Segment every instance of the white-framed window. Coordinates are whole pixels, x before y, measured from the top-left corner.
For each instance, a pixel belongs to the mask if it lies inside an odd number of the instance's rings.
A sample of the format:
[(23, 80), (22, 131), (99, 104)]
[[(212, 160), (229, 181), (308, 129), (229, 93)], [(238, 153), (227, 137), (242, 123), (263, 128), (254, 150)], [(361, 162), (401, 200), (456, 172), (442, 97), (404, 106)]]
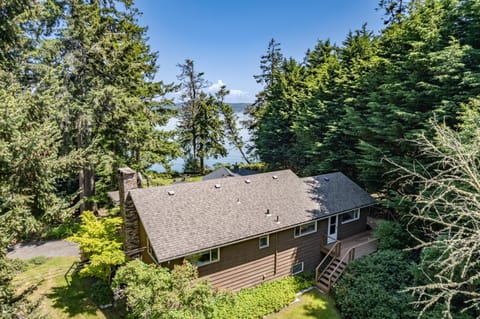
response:
[(300, 273), (304, 271), (304, 262), (300, 262), (295, 264), (292, 266), (292, 275), (294, 275)]
[(218, 248), (217, 248), (205, 251), (192, 255), (186, 257), (187, 260), (194, 265), (198, 267), (206, 265), (211, 263), (218, 262), (220, 259), (220, 249)]
[(342, 218), (341, 219), (343, 224), (359, 220), (360, 216), (360, 209), (355, 209), (342, 214)]
[(317, 230), (317, 223), (318, 222), (314, 221), (295, 227), (294, 232), (294, 237), (296, 238), (310, 234), (315, 233)]
[(259, 237), (259, 249), (261, 249), (269, 247), (269, 235), (265, 235), (267, 236), (263, 236)]

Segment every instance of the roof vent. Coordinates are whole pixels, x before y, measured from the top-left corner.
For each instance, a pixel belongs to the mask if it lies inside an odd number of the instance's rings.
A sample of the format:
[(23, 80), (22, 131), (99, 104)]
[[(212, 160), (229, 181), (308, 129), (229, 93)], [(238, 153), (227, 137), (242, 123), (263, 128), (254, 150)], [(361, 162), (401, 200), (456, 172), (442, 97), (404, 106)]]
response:
[(168, 195), (172, 196), (175, 195), (175, 191), (171, 190), (169, 192), (168, 190)]
[(279, 224), (280, 224), (279, 216), (277, 215), (276, 219), (276, 223)]
[(219, 184), (215, 184), (214, 188), (215, 187), (217, 189), (221, 188), (221, 185)]
[(241, 204), (241, 202), (239, 198), (237, 198), (237, 204)]
[(324, 180), (328, 182), (329, 181), (331, 180), (327, 177), (324, 177)]
[(251, 182), (251, 180), (250, 179), (246, 179), (245, 182), (246, 184), (250, 184)]
[(267, 216), (271, 216), (272, 215), (269, 209), (268, 208), (265, 214)]
[(278, 180), (278, 176), (277, 175), (273, 175), (272, 178), (276, 180), (277, 178)]

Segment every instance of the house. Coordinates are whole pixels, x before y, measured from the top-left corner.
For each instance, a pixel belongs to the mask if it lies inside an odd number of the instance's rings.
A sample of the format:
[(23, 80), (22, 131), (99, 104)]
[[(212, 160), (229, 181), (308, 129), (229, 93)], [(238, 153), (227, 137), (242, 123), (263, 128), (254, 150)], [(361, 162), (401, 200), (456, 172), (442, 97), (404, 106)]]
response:
[(182, 263), (185, 259), (197, 265), (200, 277), (208, 277), (213, 285), (221, 289), (237, 290), (289, 275), (314, 270), (322, 260), (327, 246), (353, 235), (365, 231), (368, 211), (375, 202), (371, 196), (340, 172), (305, 178), (300, 178), (289, 170), (226, 178), (148, 188), (136, 188), (136, 174), (132, 169), (120, 169), (120, 198), (122, 216), (125, 220), (124, 227), (125, 239), (124, 246), (126, 253), (147, 262), (169, 267)]
[(225, 167), (221, 167), (202, 177), (202, 180), (209, 180), (228, 177), (245, 176), (256, 174), (258, 173), (257, 171), (241, 168), (237, 165), (234, 165), (233, 171)]

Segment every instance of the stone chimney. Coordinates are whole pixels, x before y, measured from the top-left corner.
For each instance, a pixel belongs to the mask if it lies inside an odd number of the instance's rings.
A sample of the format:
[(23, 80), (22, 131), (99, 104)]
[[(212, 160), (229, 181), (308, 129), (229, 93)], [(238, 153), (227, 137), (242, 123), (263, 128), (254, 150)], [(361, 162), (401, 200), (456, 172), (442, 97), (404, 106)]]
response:
[(126, 253), (136, 249), (140, 248), (139, 227), (139, 222), (138, 215), (133, 204), (131, 201), (127, 202), (126, 198), (130, 190), (137, 188), (138, 184), (137, 172), (128, 167), (119, 168), (119, 191), (120, 211), (123, 221), (122, 230), (122, 234), (124, 242), (124, 250)]

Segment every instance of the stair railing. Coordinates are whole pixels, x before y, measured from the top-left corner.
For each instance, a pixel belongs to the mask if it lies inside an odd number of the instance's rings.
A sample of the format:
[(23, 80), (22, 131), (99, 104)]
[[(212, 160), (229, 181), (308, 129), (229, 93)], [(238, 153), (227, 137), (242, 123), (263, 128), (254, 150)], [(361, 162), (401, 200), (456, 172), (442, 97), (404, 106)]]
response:
[(327, 289), (330, 290), (330, 289), (334, 283), (338, 280), (341, 274), (335, 279), (334, 280), (333, 276), (336, 272), (342, 263), (348, 264), (350, 262), (355, 259), (355, 250), (360, 247), (374, 242), (378, 242), (378, 238), (373, 238), (361, 243), (356, 245), (347, 250), (347, 251), (342, 257), (337, 265), (328, 277), (328, 285)]
[[(335, 259), (336, 258), (340, 256), (341, 248), (341, 243), (340, 241), (336, 241), (329, 251), (319, 264), (315, 269), (315, 282), (317, 282)], [(327, 265), (323, 268), (321, 273), (319, 275), (319, 272), (321, 268), (325, 263)]]

